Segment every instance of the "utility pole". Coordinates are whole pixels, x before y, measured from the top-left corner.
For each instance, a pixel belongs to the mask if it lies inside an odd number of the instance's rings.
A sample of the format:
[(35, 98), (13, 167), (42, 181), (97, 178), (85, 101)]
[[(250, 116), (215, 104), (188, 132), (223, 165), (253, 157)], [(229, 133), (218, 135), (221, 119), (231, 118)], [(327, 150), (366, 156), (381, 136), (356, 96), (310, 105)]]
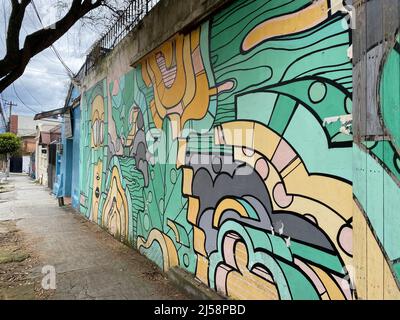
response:
[(9, 103), (8, 101), (9, 111), (9, 115), (8, 128), (8, 132), (11, 132), (11, 121), (12, 111), (12, 107), (18, 106), (16, 104), (11, 101)]
[[(12, 107), (17, 106), (11, 100), (9, 103), (8, 101), (9, 111), (9, 115), (8, 128), (8, 132), (11, 132), (11, 121), (12, 111)], [(11, 158), (9, 152), (7, 155), (7, 163), (6, 176), (6, 180), (8, 180), (10, 171), (10, 162)], [(17, 134), (17, 133), (18, 132), (14, 133)]]

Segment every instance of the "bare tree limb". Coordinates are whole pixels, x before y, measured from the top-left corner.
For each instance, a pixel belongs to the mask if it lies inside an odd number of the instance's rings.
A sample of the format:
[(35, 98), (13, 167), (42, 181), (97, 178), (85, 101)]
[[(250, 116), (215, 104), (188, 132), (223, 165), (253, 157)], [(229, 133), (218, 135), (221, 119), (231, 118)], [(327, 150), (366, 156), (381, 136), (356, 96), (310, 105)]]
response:
[(26, 37), (23, 47), (20, 50), (20, 44), (19, 39), (23, 20), (27, 6), (31, 3), (31, 0), (11, 0), (12, 8), (8, 25), (6, 46), (7, 52), (3, 59), (0, 60), (0, 93), (3, 91), (23, 74), (30, 59), (50, 46), (60, 38), (78, 21), (88, 13), (104, 4), (106, 0), (73, 0), (67, 13), (60, 20), (56, 22), (54, 28), (44, 28), (31, 34)]

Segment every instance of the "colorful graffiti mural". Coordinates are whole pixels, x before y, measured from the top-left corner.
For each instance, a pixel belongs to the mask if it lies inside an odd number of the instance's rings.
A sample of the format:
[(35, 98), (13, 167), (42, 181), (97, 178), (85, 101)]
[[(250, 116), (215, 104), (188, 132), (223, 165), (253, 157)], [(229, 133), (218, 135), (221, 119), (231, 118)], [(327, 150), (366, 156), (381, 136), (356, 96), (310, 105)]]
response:
[(83, 94), (81, 135), (84, 147), (81, 156), (81, 212), (123, 241), (129, 243), (165, 270), (177, 265), (190, 272), (214, 290), (236, 299), (353, 299), (348, 267), (352, 260), (352, 66), (348, 53), (351, 43), (351, 32), (345, 23), (346, 10), (341, 1), (277, 0), (237, 0), (187, 35), (179, 34), (144, 58), (132, 70), (116, 79), (107, 78)]

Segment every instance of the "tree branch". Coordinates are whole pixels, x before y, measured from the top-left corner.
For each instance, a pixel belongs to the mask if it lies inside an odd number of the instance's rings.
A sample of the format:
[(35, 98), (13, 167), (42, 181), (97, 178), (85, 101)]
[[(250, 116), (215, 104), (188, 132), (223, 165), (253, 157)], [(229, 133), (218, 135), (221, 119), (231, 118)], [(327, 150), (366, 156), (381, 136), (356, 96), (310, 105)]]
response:
[(23, 19), (27, 5), (32, 1), (30, 0), (23, 0), (19, 2), (16, 0), (12, 0), (12, 9), (7, 35), (7, 52), (4, 58), (0, 62), (0, 93), (3, 91), (23, 74), (30, 59), (50, 46), (65, 34), (75, 23), (89, 12), (103, 4), (103, 0), (73, 0), (70, 8), (63, 18), (56, 22), (53, 28), (45, 28), (37, 31), (27, 36), (25, 40), (23, 48), (19, 50), (19, 37)]

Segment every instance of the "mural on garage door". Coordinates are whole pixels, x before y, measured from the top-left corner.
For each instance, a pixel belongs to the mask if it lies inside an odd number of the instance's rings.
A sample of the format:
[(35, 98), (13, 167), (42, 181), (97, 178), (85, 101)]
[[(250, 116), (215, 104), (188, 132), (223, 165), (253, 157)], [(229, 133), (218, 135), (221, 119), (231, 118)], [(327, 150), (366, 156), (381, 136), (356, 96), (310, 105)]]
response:
[(346, 11), (341, 1), (277, 0), (237, 0), (189, 34), (179, 34), (147, 56), (131, 71), (117, 79), (105, 79), (84, 94), (82, 100), (82, 139), (85, 147), (81, 156), (81, 212), (121, 240), (135, 247), (165, 270), (177, 265), (192, 273), (211, 288), (236, 299), (352, 299), (352, 294), (347, 266), (352, 262), (352, 126), (352, 66), (348, 54), (352, 38), (345, 19)]
[[(385, 48), (383, 43), (373, 48), (369, 49), (371, 53), (376, 52), (385, 52), (385, 54), (374, 55), (381, 58), (376, 64), (380, 67), (378, 79), (368, 77), (369, 86), (375, 85), (375, 90), (370, 90), (372, 95), (376, 91), (377, 98), (371, 101), (378, 101), (376, 109), (368, 115), (369, 119), (379, 119), (379, 124), (384, 134), (378, 135), (364, 134), (361, 138), (361, 143), (354, 143), (354, 161), (355, 173), (354, 177), (355, 215), (366, 226), (357, 230), (357, 236), (361, 239), (360, 243), (367, 242), (368, 248), (361, 247), (358, 257), (362, 260), (358, 263), (363, 266), (370, 266), (359, 271), (359, 281), (361, 285), (363, 298), (367, 298), (367, 290), (363, 287), (369, 287), (372, 282), (376, 287), (383, 288), (379, 291), (385, 292), (385, 297), (399, 297), (400, 279), (400, 236), (399, 232), (400, 218), (398, 211), (400, 203), (400, 123), (399, 119), (400, 109), (400, 38), (398, 34), (392, 43)], [(382, 266), (388, 264), (388, 271), (382, 272)], [(378, 285), (374, 281), (383, 281)], [(396, 288), (390, 292), (388, 288)]]

